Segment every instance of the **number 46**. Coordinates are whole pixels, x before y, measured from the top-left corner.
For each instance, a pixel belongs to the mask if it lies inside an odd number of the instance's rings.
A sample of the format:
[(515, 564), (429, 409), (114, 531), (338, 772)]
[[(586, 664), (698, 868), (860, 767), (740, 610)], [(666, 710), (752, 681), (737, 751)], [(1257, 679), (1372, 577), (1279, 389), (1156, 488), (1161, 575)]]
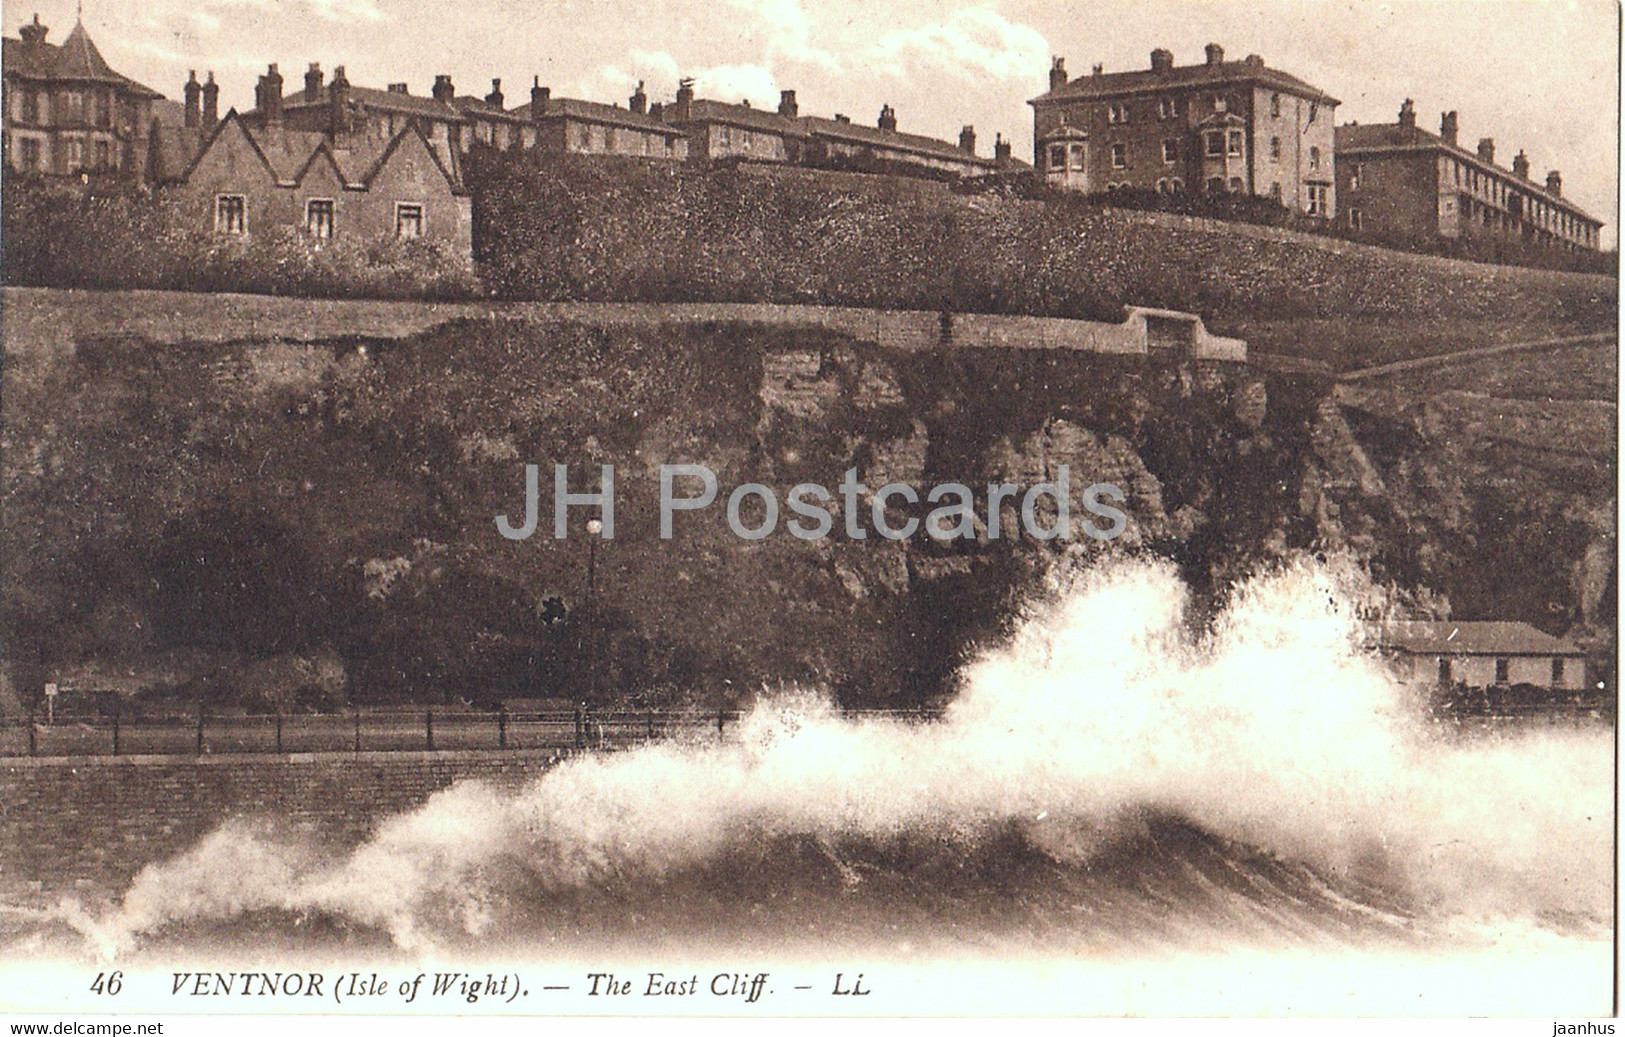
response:
[(122, 985), (122, 971), (115, 971), (110, 973), (99, 973), (89, 989), (98, 994), (116, 995), (120, 992)]

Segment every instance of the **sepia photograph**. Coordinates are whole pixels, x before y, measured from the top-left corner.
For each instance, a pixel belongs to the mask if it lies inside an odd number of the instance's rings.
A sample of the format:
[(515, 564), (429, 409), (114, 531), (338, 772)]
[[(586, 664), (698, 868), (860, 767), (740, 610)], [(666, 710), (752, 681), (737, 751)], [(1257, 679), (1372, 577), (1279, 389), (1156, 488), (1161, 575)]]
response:
[(152, 1035), (192, 1018), (316, 1027), (642, 1018), (1521, 1018), (1543, 1035), (1612, 1033), (1616, 1010), (1620, 18), (1604, 0), (21, 0), (0, 8), (0, 1012), (15, 1033)]

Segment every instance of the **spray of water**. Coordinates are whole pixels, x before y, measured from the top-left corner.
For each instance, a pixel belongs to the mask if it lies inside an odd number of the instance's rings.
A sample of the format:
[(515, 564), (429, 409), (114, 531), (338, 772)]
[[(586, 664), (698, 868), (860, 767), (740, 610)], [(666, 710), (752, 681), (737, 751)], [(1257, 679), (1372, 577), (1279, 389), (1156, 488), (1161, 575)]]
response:
[(1185, 590), (1169, 565), (1137, 560), (1101, 565), (1069, 577), (1027, 614), (1012, 641), (966, 667), (958, 696), (939, 723), (844, 719), (818, 694), (794, 689), (763, 699), (726, 740), (663, 744), (567, 761), (518, 794), (465, 782), (434, 797), (421, 809), (388, 819), (365, 845), (337, 857), (240, 821), (225, 825), (179, 859), (147, 867), (108, 917), (74, 923), (111, 955), (170, 925), (223, 922), (260, 910), (320, 914), (387, 931), (402, 948), (430, 947), (451, 934), (481, 936), (500, 923), (499, 901), (567, 899), (598, 888), (644, 889), (748, 854), (758, 864), (777, 847), (810, 846), (846, 888), (863, 886), (877, 846), (947, 854), (1011, 838), (1052, 867), (1082, 874), (1129, 845), (1146, 867), (1145, 818), (1166, 817), (1259, 858), (1285, 862), (1325, 880), (1320, 895), (1366, 910), (1379, 903), (1443, 924), (1487, 918), (1607, 920), (1611, 898), (1610, 744), (1602, 732), (1572, 732), (1471, 739), (1437, 737), (1412, 698), (1360, 644), (1353, 606), (1367, 591), (1353, 568), (1302, 561), (1247, 580), (1205, 631), (1190, 630)]

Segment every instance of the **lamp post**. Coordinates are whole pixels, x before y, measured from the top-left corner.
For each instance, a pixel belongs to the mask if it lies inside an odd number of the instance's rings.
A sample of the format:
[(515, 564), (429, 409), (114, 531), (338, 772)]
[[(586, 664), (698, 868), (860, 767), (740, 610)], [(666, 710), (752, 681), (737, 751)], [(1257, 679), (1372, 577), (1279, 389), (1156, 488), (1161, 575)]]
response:
[(596, 548), (603, 526), (601, 521), (595, 518), (586, 522), (586, 531), (589, 537), (589, 554), (587, 574), (587, 621), (589, 684), (589, 700), (595, 702), (598, 688), (598, 679), (596, 658), (597, 650), (596, 590), (595, 586), (596, 556)]

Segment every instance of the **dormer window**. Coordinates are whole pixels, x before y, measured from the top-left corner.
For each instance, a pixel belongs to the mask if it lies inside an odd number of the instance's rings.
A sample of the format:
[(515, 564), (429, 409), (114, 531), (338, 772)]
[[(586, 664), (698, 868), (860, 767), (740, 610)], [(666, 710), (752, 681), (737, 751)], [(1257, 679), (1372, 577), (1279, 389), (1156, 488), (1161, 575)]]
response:
[(1226, 97), (1222, 95), (1215, 95), (1213, 103), (1214, 112), (1223, 113), (1228, 111), (1228, 101)]

